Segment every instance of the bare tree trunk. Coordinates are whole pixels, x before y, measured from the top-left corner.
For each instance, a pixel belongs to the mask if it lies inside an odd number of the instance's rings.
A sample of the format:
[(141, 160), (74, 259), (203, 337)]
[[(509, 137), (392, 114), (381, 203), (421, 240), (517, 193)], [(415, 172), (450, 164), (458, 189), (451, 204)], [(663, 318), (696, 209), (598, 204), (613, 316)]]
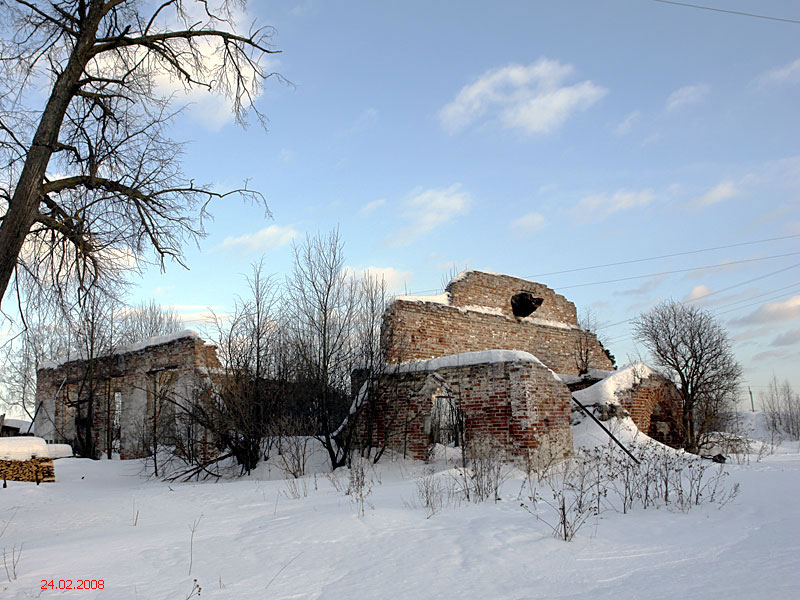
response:
[(39, 124), (28, 151), (24, 165), (6, 213), (0, 225), (0, 304), (5, 294), (26, 237), (36, 219), (42, 191), (42, 183), (52, 154), (56, 147), (63, 120), (78, 83), (83, 73), (103, 12), (103, 0), (90, 0), (88, 13), (64, 71), (57, 78)]

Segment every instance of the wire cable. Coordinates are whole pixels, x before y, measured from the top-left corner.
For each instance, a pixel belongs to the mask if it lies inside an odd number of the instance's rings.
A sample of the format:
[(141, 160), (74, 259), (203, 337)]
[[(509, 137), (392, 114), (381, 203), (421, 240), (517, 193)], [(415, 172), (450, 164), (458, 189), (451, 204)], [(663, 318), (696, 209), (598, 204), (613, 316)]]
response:
[(667, 271), (656, 273), (592, 282), (565, 286), (557, 286), (557, 290), (569, 289), (626, 281), (655, 277), (666, 275), (718, 268), (721, 268), (733, 265), (757, 262), (770, 259), (800, 255), (800, 252), (789, 253), (764, 257), (727, 262), (727, 263)]
[[(769, 277), (795, 268), (800, 267), (800, 263), (795, 264), (754, 278), (749, 279), (716, 291), (709, 293), (686, 302), (686, 303), (693, 302), (718, 294), (743, 285), (764, 279)], [(637, 317), (632, 317), (625, 320), (597, 327), (598, 330), (605, 329), (618, 325), (621, 325), (632, 321)], [(773, 291), (778, 291), (785, 288), (779, 288)]]
[[(800, 234), (789, 235), (769, 238), (718, 246), (668, 254), (644, 258), (613, 262), (591, 266), (574, 268), (531, 275), (524, 276), (523, 279), (531, 279), (537, 277), (585, 271), (590, 270), (663, 259), (702, 253), (745, 246), (789, 239), (800, 237)], [(444, 288), (437, 288), (435, 289), (422, 290), (410, 292), (406, 291), (402, 295), (406, 296), (419, 295), (442, 292)]]
[(657, 256), (645, 258), (614, 262), (587, 267), (583, 267), (526, 276), (525, 278), (537, 277), (583, 271), (588, 270), (636, 263), (701, 253), (768, 242), (800, 237), (800, 234), (789, 235), (752, 241), (720, 246), (689, 251), (680, 252)]
[(653, 0), (654, 2), (698, 9), (737, 15), (769, 20), (792, 23), (799, 24), (800, 20), (791, 19), (744, 12), (705, 6), (668, 0)]

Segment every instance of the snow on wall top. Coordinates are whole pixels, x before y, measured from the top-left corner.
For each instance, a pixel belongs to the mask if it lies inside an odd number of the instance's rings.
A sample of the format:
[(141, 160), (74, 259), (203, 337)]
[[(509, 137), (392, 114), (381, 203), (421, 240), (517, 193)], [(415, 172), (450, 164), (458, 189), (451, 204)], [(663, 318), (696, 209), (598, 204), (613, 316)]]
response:
[(514, 350), (498, 349), (455, 354), (419, 361), (411, 361), (398, 364), (394, 372), (401, 373), (428, 371), (433, 371), (445, 368), (509, 362), (533, 362), (547, 369), (557, 381), (562, 381), (557, 375), (536, 357), (529, 352)]
[(573, 393), (576, 399), (584, 405), (599, 404), (619, 404), (616, 395), (619, 391), (631, 389), (639, 381), (646, 378), (655, 373), (652, 369), (643, 363), (635, 363), (624, 367), (591, 386), (582, 390)]
[(521, 279), (513, 275), (502, 273), (480, 270), (472, 269), (468, 269), (461, 272), (452, 278), (448, 284), (448, 288), (453, 284), (461, 281), (465, 279), (474, 273), (498, 277), (508, 277), (516, 279)]
[[(148, 338), (126, 345), (121, 346), (113, 350), (110, 355), (121, 355), (136, 352), (149, 347), (161, 345), (185, 338), (201, 339), (198, 333), (192, 330), (186, 329), (170, 334)], [(46, 369), (54, 369), (66, 363), (77, 361), (86, 360), (86, 356), (83, 352), (78, 354), (49, 361), (42, 362), (39, 366), (39, 370)]]
[(41, 458), (49, 458), (50, 456), (45, 440), (41, 438), (29, 436), (23, 436), (19, 437), (8, 437), (0, 438), (0, 460), (17, 460), (22, 461), (31, 459), (32, 457)]
[(446, 305), (450, 306), (449, 293), (446, 292), (441, 294), (426, 296), (422, 295), (416, 296), (413, 295), (409, 296), (396, 296), (392, 299), (407, 302), (426, 303), (433, 303)]
[(457, 275), (447, 284), (445, 293), (432, 296), (399, 296), (394, 299), (411, 303), (430, 303), (452, 307), (464, 311), (490, 314), (516, 320), (521, 317), (513, 306), (515, 298), (521, 294), (528, 294), (539, 302), (533, 307), (534, 314), (527, 313), (522, 319), (532, 324), (573, 329), (578, 329), (577, 315), (575, 305), (546, 285), (510, 275), (485, 271), (467, 270)]

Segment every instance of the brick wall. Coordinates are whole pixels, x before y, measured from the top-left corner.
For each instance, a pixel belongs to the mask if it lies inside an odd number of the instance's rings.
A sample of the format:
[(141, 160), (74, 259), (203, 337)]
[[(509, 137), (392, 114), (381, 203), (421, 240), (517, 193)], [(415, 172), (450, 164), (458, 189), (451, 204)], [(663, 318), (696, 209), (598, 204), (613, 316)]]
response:
[(682, 441), (682, 432), (681, 405), (677, 389), (672, 383), (660, 375), (654, 373), (637, 383), (631, 388), (618, 391), (616, 396), (622, 407), (630, 413), (632, 419), (640, 431), (661, 442), (674, 447), (679, 447)]
[(595, 335), (579, 329), (538, 324), (529, 318), (518, 319), (431, 302), (395, 300), (385, 312), (382, 331), (384, 352), (387, 362), (401, 362), (426, 359), (460, 353), (496, 349), (522, 350), (532, 354), (558, 373), (578, 373), (579, 369), (575, 361), (576, 347), (582, 335), (590, 349), (590, 368), (612, 370), (613, 365), (601, 348)]
[(574, 304), (545, 285), (520, 278), (502, 274), (496, 274), (479, 271), (466, 271), (452, 280), (446, 289), (450, 297), (450, 305), (457, 307), (477, 306), (498, 309), (502, 315), (511, 319), (515, 319), (511, 306), (511, 297), (520, 292), (529, 292), (534, 296), (543, 299), (541, 306), (533, 313), (532, 318), (555, 321), (567, 325), (578, 326), (576, 309)]
[(93, 433), (99, 454), (105, 453), (115, 417), (115, 396), (118, 392), (121, 403), (119, 444), (121, 458), (133, 458), (143, 455), (142, 436), (152, 424), (154, 413), (154, 399), (169, 394), (170, 400), (181, 402), (191, 401), (195, 390), (207, 379), (207, 371), (221, 367), (214, 348), (195, 335), (187, 335), (183, 337), (133, 350), (97, 358), (91, 362), (82, 360), (70, 361), (52, 368), (42, 368), (37, 373), (37, 406), (41, 405), (35, 424), (37, 435), (55, 443), (71, 443), (75, 448), (75, 403), (92, 395), (94, 399)]
[(441, 368), (435, 371), (413, 370), (415, 366), (408, 366), (405, 372), (384, 376), (381, 385), (382, 393), (372, 413), (367, 412), (361, 420), (356, 438), (361, 445), (367, 445), (371, 435), (371, 447), (386, 447), (414, 459), (427, 459), (431, 439), (430, 421), (436, 396), (449, 395), (453, 404), (464, 413), (467, 440), (482, 438), (489, 440), (505, 457), (544, 463), (569, 455), (572, 450), (572, 435), (569, 427), (570, 393), (565, 385), (554, 378), (549, 370), (536, 362), (521, 360)]
[[(558, 373), (578, 373), (579, 369), (576, 360), (576, 348), (580, 340), (590, 349), (590, 368), (610, 370), (613, 366), (594, 335), (578, 328), (575, 305), (544, 285), (505, 275), (468, 271), (452, 281), (447, 288), (448, 303), (402, 298), (394, 300), (384, 315), (382, 330), (382, 346), (386, 360), (391, 363), (419, 360), (466, 352), (499, 349), (523, 350), (532, 354)], [(527, 318), (514, 317), (511, 306), (511, 296), (524, 290), (543, 300), (541, 306)]]

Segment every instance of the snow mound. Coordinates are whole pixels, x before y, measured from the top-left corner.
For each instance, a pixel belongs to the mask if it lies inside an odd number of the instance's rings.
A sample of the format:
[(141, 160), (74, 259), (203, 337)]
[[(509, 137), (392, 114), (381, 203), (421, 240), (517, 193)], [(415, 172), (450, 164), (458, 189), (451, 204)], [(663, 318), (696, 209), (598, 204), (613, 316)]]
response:
[(54, 459), (63, 458), (73, 457), (74, 455), (73, 450), (69, 444), (48, 444), (47, 447), (50, 458)]
[(7, 460), (24, 461), (33, 458), (49, 458), (50, 456), (47, 445), (44, 439), (30, 436), (22, 436), (18, 437), (12, 437), (0, 438), (0, 460)]
[[(188, 338), (201, 339), (200, 335), (192, 330), (186, 329), (171, 334), (144, 339), (130, 344), (121, 346), (113, 350), (110, 354), (115, 355), (120, 355), (135, 352), (149, 347), (156, 346), (172, 342), (179, 339)], [(69, 362), (84, 360), (87, 358), (85, 353), (78, 353), (65, 357), (61, 357), (55, 360), (42, 362), (39, 366), (39, 369), (54, 369)]]
[[(589, 369), (588, 376), (589, 379), (598, 380), (604, 379), (617, 372), (613, 370)], [(567, 384), (578, 383), (585, 377), (581, 375), (570, 373), (558, 373), (559, 377)]]
[(613, 372), (602, 380), (587, 388), (573, 393), (574, 397), (584, 405), (603, 404), (620, 404), (616, 396), (619, 391), (632, 389), (635, 384), (655, 373), (651, 368), (642, 363), (636, 363), (625, 367)]

